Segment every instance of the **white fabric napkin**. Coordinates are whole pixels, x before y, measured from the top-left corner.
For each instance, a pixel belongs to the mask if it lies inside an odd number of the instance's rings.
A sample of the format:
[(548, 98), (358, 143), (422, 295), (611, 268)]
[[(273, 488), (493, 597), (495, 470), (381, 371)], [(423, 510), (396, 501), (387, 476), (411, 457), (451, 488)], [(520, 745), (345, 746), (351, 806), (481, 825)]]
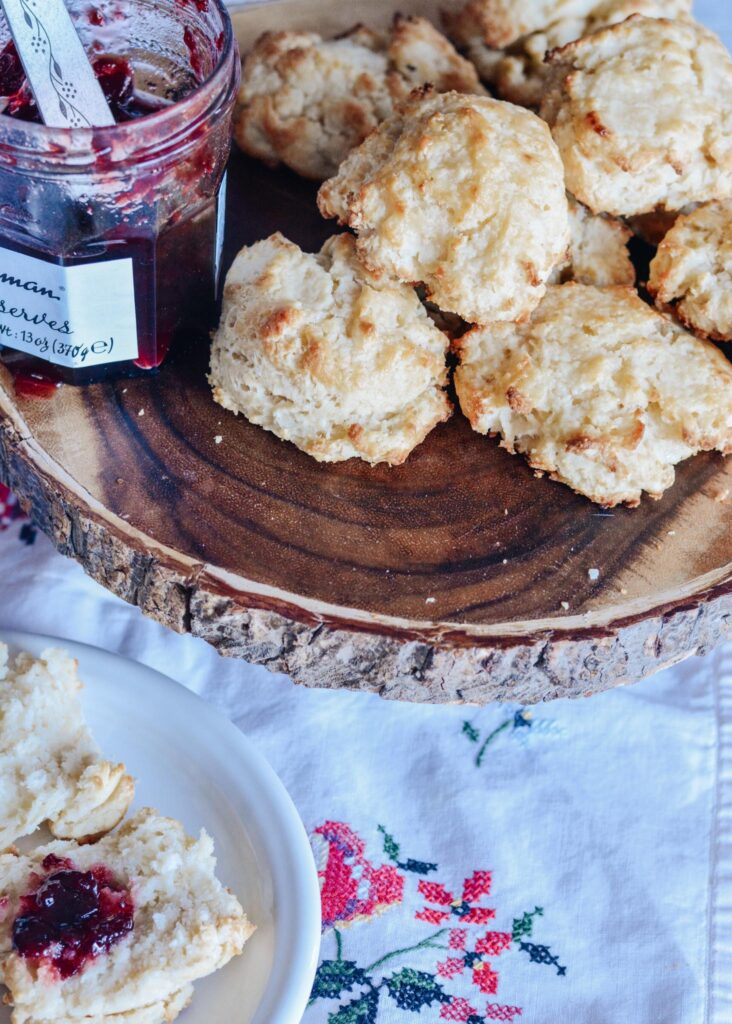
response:
[(305, 690), (260, 668), (221, 658), (201, 640), (173, 635), (101, 589), (39, 536), (31, 547), (22, 541), (18, 521), (0, 535), (0, 626), (36, 631), (103, 646), (168, 673), (221, 708), (248, 734), (286, 784), (313, 839), (323, 887), (324, 929), (321, 966), (305, 1024), (412, 1024), (421, 1021), (519, 1021), (523, 1024), (728, 1024), (732, 1019), (732, 649), (686, 663), (641, 684), (583, 701), (521, 706), (435, 707), (390, 703), (368, 694)]

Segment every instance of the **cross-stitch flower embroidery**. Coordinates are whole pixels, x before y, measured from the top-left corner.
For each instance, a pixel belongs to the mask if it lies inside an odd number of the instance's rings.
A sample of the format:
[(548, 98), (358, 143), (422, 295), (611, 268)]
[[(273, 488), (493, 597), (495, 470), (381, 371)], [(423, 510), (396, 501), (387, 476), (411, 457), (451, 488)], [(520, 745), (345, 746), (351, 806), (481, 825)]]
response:
[(433, 924), (445, 923), (453, 917), (459, 918), (464, 924), (484, 924), (495, 916), (495, 910), (477, 905), (478, 901), (484, 896), (490, 895), (492, 880), (491, 872), (485, 871), (476, 871), (471, 877), (465, 880), (461, 897), (458, 899), (441, 884), (421, 879), (417, 889), (429, 904), (436, 904), (436, 907), (427, 906), (415, 914), (416, 919)]
[(496, 994), (498, 987), (498, 974), (492, 968), (489, 962), (485, 961), (480, 961), (473, 967), (473, 980), (481, 992), (488, 994)]
[(365, 845), (358, 835), (345, 824), (336, 822), (325, 822), (311, 836), (320, 881), (323, 931), (336, 925), (346, 926), (358, 921), (364, 921), (400, 903), (403, 896), (404, 876), (392, 865), (374, 866), (364, 855)]
[[(541, 907), (513, 919), (512, 931), (485, 930), (485, 926), (496, 916), (496, 910), (484, 904), (491, 894), (492, 872), (476, 869), (457, 891), (427, 877), (439, 871), (436, 863), (402, 857), (399, 842), (380, 825), (383, 851), (390, 863), (375, 866), (366, 856), (366, 843), (345, 823), (327, 821), (313, 832), (312, 837), (320, 881), (324, 931), (332, 929), (335, 945), (333, 958), (323, 957), (318, 968), (310, 1002), (337, 1001), (337, 1007), (327, 1014), (328, 1024), (378, 1024), (383, 1010), (391, 1020), (395, 1010), (411, 1014), (426, 1012), (428, 1020), (480, 1024), (492, 1021), (515, 1022), (523, 1011), (517, 1006), (482, 999), (498, 995), (499, 979), (495, 958), (518, 948), (534, 963), (554, 966), (558, 975), (566, 972), (548, 947), (532, 942), (535, 919), (544, 915)], [(377, 914), (404, 903), (403, 917), (412, 916), (409, 941), (380, 952), (371, 963), (347, 957), (341, 926), (373, 919)], [(450, 991), (458, 978), (464, 978), (462, 992)], [(466, 987), (475, 991), (475, 999), (464, 991)], [(414, 922), (425, 926), (415, 933)], [(409, 900), (418, 905), (409, 910)]]
[(472, 972), (472, 980), (482, 993), (495, 994), (498, 986), (498, 975), (483, 958), (498, 956), (510, 947), (512, 940), (511, 933), (494, 931), (487, 933), (475, 941), (473, 950), (466, 951), (467, 931), (460, 929), (452, 929), (448, 945), (455, 953), (437, 964), (437, 973), (441, 978), (452, 979), (469, 971)]
[(22, 515), (22, 511), (15, 497), (6, 486), (0, 483), (0, 530), (9, 526), (14, 520)]
[(495, 1003), (488, 1003), (484, 1015), (467, 1000), (459, 997), (455, 997), (441, 1008), (440, 1019), (445, 1021), (460, 1022), (460, 1024), (481, 1024), (485, 1021), (502, 1021), (511, 1023), (518, 1017), (522, 1015), (522, 1009), (516, 1006), (502, 1005)]

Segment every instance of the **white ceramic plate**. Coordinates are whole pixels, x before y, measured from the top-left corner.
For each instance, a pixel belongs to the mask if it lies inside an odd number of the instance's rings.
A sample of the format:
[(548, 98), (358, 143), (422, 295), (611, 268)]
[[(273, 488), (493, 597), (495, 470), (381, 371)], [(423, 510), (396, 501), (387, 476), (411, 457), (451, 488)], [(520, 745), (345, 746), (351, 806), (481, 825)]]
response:
[[(9, 631), (0, 636), (15, 651), (22, 649), (38, 654), (49, 645), (66, 648), (78, 659), (85, 687), (82, 698), (87, 719), (106, 758), (123, 761), (137, 780), (136, 807), (151, 806), (182, 821), (191, 834), (203, 827), (214, 837), (220, 879), (235, 892), (258, 929), (241, 956), (218, 973), (197, 983), (192, 1004), (180, 1017), (181, 1024), (298, 1024), (305, 1009), (315, 972), (320, 939), (320, 902), (317, 875), (306, 833), (284, 786), (239, 730), (216, 710), (172, 680), (142, 665), (89, 646)], [(9, 1024), (9, 1010), (0, 1008), (0, 1024)]]

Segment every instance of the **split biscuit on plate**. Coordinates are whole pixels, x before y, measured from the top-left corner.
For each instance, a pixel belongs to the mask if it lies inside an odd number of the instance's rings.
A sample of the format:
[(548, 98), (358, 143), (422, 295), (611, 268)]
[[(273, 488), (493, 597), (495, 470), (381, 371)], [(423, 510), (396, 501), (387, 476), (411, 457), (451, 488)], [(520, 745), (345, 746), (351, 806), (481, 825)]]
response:
[(705, 203), (688, 214), (681, 215), (663, 240), (651, 265), (648, 289), (661, 309), (672, 309), (685, 325), (701, 336), (720, 341), (732, 341), (732, 200)]
[(254, 930), (237, 900), (216, 878), (213, 842), (203, 830), (197, 840), (187, 836), (179, 822), (159, 816), (154, 810), (143, 809), (94, 846), (56, 841), (25, 855), (0, 854), (0, 981), (8, 987), (13, 1024), (160, 1024), (172, 1021), (192, 999), (192, 983), (220, 968), (240, 952)]
[(46, 650), (38, 659), (25, 652), (10, 660), (7, 645), (0, 643), (0, 851), (46, 822), (57, 837), (81, 840), (92, 839), (113, 829), (123, 817), (134, 795), (134, 784), (123, 765), (103, 760), (84, 720), (79, 694), (82, 684), (77, 676), (77, 662), (62, 650)]
[(546, 53), (599, 30), (617, 23), (636, 13), (655, 18), (664, 17), (668, 18), (688, 16), (691, 11), (691, 0), (598, 0), (585, 15), (561, 14), (566, 5), (556, 1), (550, 20), (539, 29), (517, 39), (504, 49), (495, 49), (487, 45), (481, 35), (461, 37), (465, 27), (457, 23), (454, 41), (475, 65), (481, 78), (503, 99), (532, 108), (539, 108), (551, 70), (545, 59)]
[(570, 44), (548, 55), (554, 69), (541, 109), (563, 156), (568, 190), (595, 213), (606, 212), (619, 216), (633, 216), (660, 208), (678, 210), (687, 204), (732, 195), (732, 58), (716, 35), (690, 20), (652, 19), (635, 15), (625, 21)]
[(447, 383), (446, 357), (449, 340), (431, 321), (413, 288), (370, 275), (356, 258), (354, 238), (347, 233), (329, 238), (319, 254), (308, 254), (278, 233), (241, 251), (227, 276), (221, 322), (212, 346), (210, 381), (216, 402), (294, 444), (319, 461), (332, 462), (358, 457), (370, 463), (400, 464), (437, 424), (449, 418), (452, 408), (445, 390)]
[(360, 25), (338, 38), (325, 40), (316, 33), (287, 31), (264, 33), (244, 60), (235, 130), (236, 141), (245, 152), (272, 165), (283, 163), (305, 177), (322, 180), (335, 173), (345, 156), (391, 113), (396, 102), (406, 97), (412, 88), (430, 81), (439, 91), (452, 90), (485, 93), (473, 64), (458, 54), (448, 40), (425, 18), (396, 15), (389, 34), (380, 34)]
[(634, 286), (636, 274), (627, 244), (633, 233), (625, 223), (608, 215), (594, 215), (568, 193), (569, 214), (571, 237), (568, 260), (565, 265), (557, 268), (553, 272), (549, 283), (556, 284), (571, 281), (598, 287), (607, 287), (617, 285)]
[(461, 408), (476, 432), (501, 436), (504, 449), (525, 454), (531, 466), (604, 506), (637, 505), (644, 491), (657, 498), (674, 483), (674, 465), (704, 449), (732, 453), (732, 365), (715, 345), (699, 339), (645, 304), (631, 288), (600, 289), (571, 283), (551, 288), (529, 322), (521, 325), (497, 324), (473, 329), (455, 344), (461, 362), (454, 377)]
[(357, 254), (369, 271), (382, 279), (424, 284), (429, 298), (444, 312), (456, 313), (470, 323), (525, 319), (541, 299), (552, 270), (564, 260), (570, 238), (562, 162), (546, 124), (530, 111), (491, 98), (450, 93), (438, 94), (428, 88), (418, 90), (344, 161), (337, 175), (322, 185), (317, 199), (322, 213), (350, 226), (357, 234)]

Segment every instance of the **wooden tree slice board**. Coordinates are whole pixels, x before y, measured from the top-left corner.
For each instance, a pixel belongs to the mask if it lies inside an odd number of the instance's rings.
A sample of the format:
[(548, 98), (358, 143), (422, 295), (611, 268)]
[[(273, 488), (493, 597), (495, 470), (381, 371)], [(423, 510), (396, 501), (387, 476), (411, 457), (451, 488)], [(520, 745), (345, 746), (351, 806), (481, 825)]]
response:
[[(430, 702), (512, 700), (525, 702), (591, 693), (632, 680), (720, 641), (732, 633), (732, 498), (732, 461), (708, 454), (681, 465), (676, 484), (658, 503), (646, 498), (639, 509), (604, 511), (555, 482), (535, 478), (525, 463), (472, 431), (460, 414), (436, 429), (401, 468), (369, 467), (358, 461), (325, 466), (213, 404), (206, 381), (208, 339), (200, 338), (153, 377), (77, 389), (65, 386), (50, 401), (16, 400), (9, 374), (0, 368), (0, 476), (14, 488), (60, 551), (75, 557), (94, 578), (168, 627), (202, 636), (223, 653), (268, 665), (308, 685), (367, 689), (395, 698)], [(313, 185), (234, 155), (230, 168), (226, 266), (240, 247), (279, 229), (307, 249), (316, 249), (332, 230), (316, 213)], [(241, 35), (248, 40), (266, 25), (305, 24), (302, 0), (253, 10), (238, 17)]]

